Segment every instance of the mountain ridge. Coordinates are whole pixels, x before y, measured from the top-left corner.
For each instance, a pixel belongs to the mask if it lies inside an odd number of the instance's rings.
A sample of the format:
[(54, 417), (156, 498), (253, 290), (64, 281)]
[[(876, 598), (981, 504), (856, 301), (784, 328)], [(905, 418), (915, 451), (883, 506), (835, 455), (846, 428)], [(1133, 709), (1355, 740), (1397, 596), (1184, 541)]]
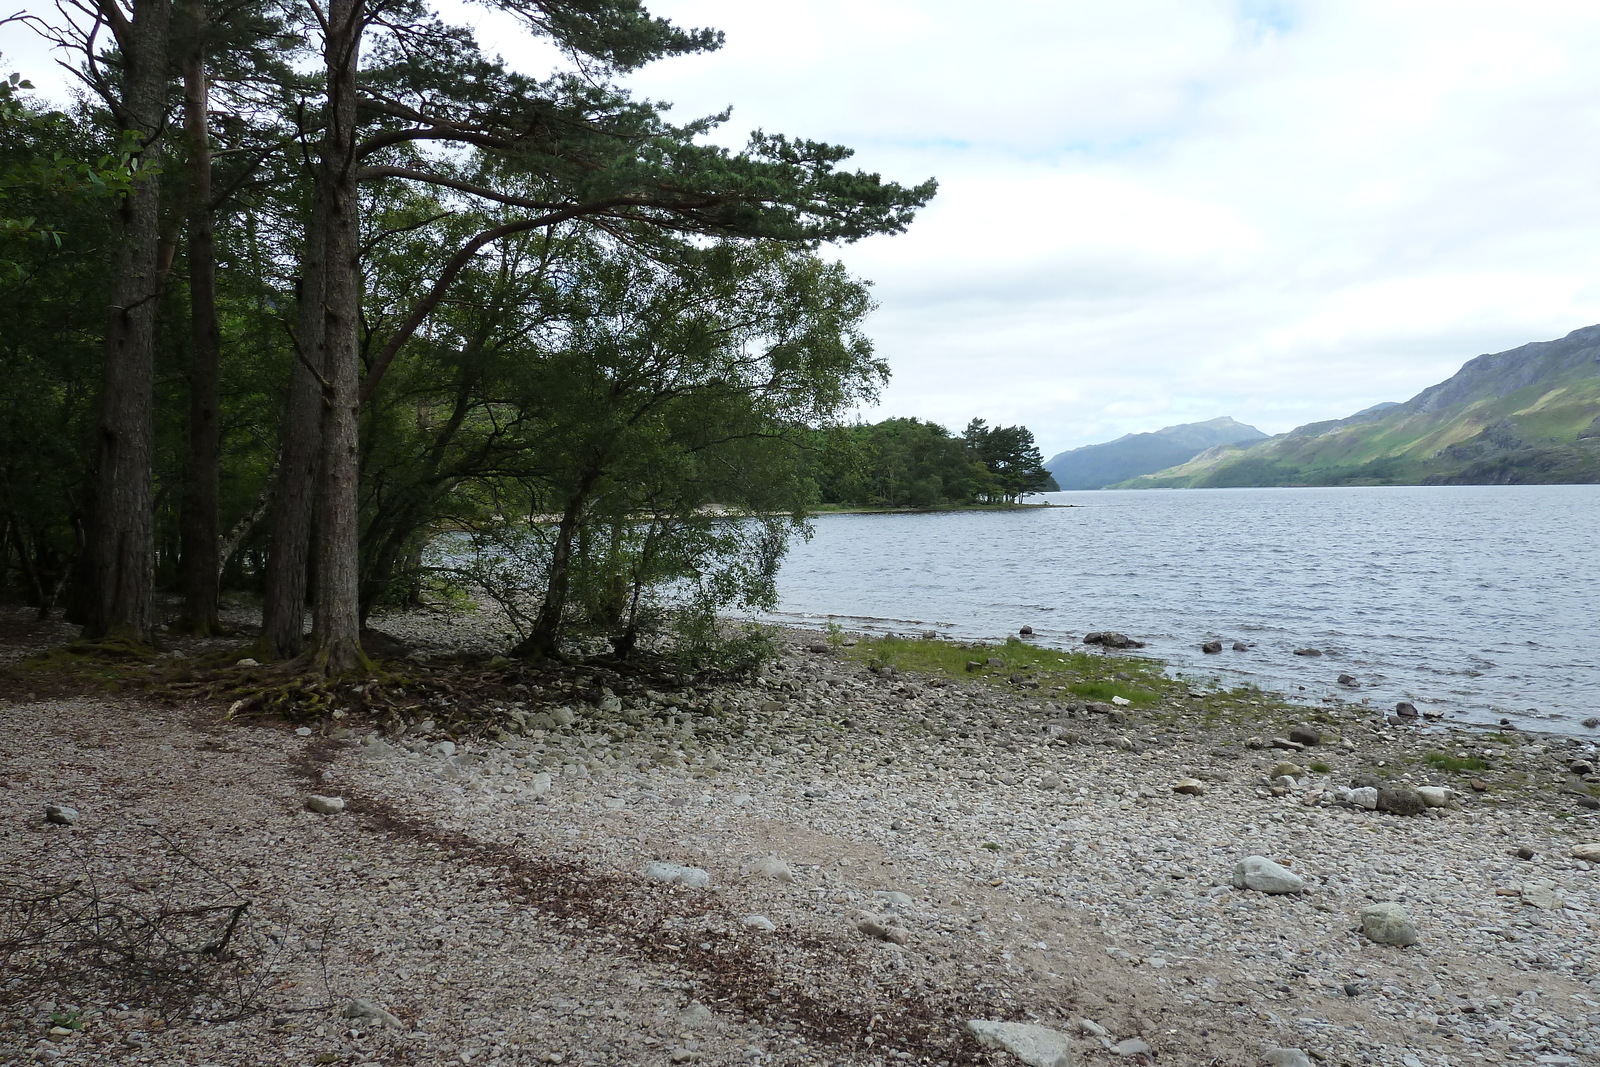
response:
[(1152, 473), (1189, 460), (1202, 451), (1229, 441), (1250, 441), (1264, 439), (1268, 436), (1255, 427), (1237, 422), (1230, 416), (1221, 416), (1203, 422), (1175, 424), (1156, 431), (1125, 435), (1112, 441), (1084, 446), (1059, 453), (1044, 463), (1062, 489), (1097, 489), (1135, 476)]
[(1345, 418), (1311, 423), (1245, 446), (1219, 445), (1171, 467), (1117, 483), (1119, 488), (1155, 488), (1391, 484), (1498, 484), (1600, 482), (1600, 324), (1577, 329), (1563, 337), (1471, 358), (1453, 375), (1401, 403), (1379, 404)]

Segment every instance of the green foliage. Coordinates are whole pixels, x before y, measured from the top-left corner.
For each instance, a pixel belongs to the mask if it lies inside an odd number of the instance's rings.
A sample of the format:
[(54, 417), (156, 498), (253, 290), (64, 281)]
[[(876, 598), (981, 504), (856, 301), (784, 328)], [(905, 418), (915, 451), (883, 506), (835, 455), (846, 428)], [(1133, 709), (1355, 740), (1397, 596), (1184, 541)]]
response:
[[(904, 671), (1004, 683), (1017, 673), (1039, 684), (1041, 691), (1053, 696), (1108, 702), (1118, 696), (1135, 705), (1153, 705), (1175, 684), (1163, 676), (1159, 661), (1127, 657), (1116, 657), (1076, 650), (1058, 650), (1030, 644), (1014, 637), (999, 645), (959, 643), (935, 638), (910, 639), (890, 636), (864, 638), (846, 653), (875, 667), (891, 667)], [(987, 665), (991, 657), (1002, 661), (998, 668)]]
[(988, 428), (984, 420), (972, 420), (962, 437), (954, 437), (941, 425), (912, 418), (891, 418), (878, 423), (826, 428), (813, 434), (808, 456), (822, 505), (934, 508), (982, 503), (1016, 504), (1024, 493), (1046, 491), (1054, 486), (1030, 433), (1024, 426)]
[(666, 657), (684, 673), (704, 677), (742, 678), (754, 675), (777, 658), (778, 646), (771, 628), (751, 623), (729, 624), (701, 605), (690, 604), (672, 614)]

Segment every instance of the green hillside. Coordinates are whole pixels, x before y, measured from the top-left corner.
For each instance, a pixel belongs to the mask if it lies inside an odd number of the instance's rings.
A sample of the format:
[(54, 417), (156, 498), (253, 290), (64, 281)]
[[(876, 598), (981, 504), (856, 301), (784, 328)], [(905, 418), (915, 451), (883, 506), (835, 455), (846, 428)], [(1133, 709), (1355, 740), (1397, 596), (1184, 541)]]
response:
[(1600, 326), (1591, 326), (1555, 341), (1534, 343), (1506, 352), (1480, 356), (1466, 363), (1457, 374), (1402, 404), (1384, 406), (1345, 419), (1307, 425), (1255, 444), (1213, 448), (1183, 464), (1121, 483), (1123, 488), (1400, 484), (1600, 483)]

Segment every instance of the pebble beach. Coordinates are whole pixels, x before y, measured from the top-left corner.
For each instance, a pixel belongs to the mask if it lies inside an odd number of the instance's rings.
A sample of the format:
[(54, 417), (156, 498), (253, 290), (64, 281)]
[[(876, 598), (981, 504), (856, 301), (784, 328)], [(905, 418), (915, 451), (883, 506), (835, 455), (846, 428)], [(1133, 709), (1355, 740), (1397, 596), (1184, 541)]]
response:
[[(559, 687), (515, 690), (474, 734), (423, 713), (401, 729), (336, 719), (305, 727), (125, 698), (15, 696), (0, 702), (0, 863), (10, 887), (85, 879), (148, 910), (199, 892), (251, 902), (238, 940), (233, 1019), (205, 1000), (167, 1017), (126, 988), (58, 988), (13, 950), (1, 979), (0, 1063), (283, 1064), (807, 1064), (1580, 1065), (1600, 1063), (1600, 787), (1591, 740), (1395, 720), (1356, 704), (1301, 706), (1177, 686), (1152, 705), (1064, 698), (1013, 674), (920, 675), (866, 662), (846, 640), (790, 631), (776, 663), (745, 683), (667, 688), (581, 670)], [(412, 614), (376, 623), (425, 657), (471, 651), (489, 637), (457, 621)]]

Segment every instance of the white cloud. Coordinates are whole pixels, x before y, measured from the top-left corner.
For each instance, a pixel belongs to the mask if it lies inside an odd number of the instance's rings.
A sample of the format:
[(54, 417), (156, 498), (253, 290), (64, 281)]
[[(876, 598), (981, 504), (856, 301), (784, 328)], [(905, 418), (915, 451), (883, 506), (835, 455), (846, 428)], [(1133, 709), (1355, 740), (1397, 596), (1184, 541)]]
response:
[[(1600, 321), (1600, 85), (1591, 74), (1600, 46), (1600, 7), (1552, 0), (1124, 0), (1108, 3), (997, 0), (983, 7), (946, 0), (822, 0), (778, 5), (734, 0), (655, 0), (651, 10), (684, 25), (716, 25), (729, 36), (722, 52), (655, 63), (633, 79), (642, 94), (675, 102), (680, 119), (736, 108), (719, 140), (737, 144), (755, 127), (854, 146), (858, 165), (907, 183), (938, 176), (942, 193), (905, 236), (871, 239), (840, 254), (873, 282), (881, 306), (871, 330), (896, 373), (877, 414), (913, 414), (960, 426), (971, 416), (1030, 425), (1047, 452), (1171, 423), (1229, 414), (1272, 431), (1406, 397), (1449, 374), (1465, 359)], [(509, 58), (540, 62), (492, 12), (458, 5)]]

